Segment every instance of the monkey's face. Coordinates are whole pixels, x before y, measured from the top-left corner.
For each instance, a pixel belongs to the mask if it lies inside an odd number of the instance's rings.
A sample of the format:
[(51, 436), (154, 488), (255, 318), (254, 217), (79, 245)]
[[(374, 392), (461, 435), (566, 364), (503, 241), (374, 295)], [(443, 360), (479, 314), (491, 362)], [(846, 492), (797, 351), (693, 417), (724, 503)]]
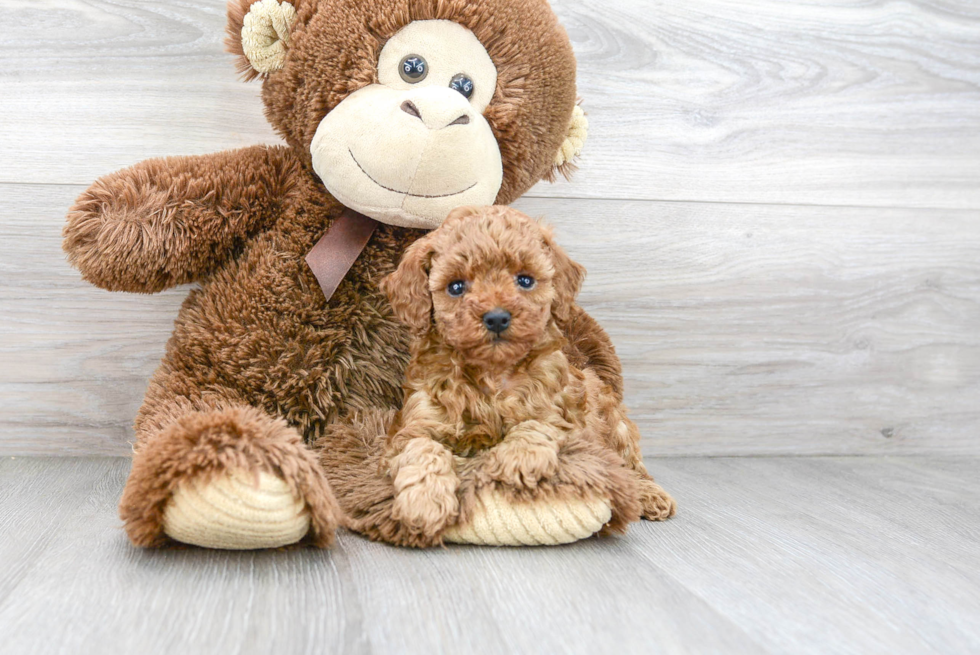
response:
[(492, 205), (499, 192), (503, 176), (500, 149), (484, 114), (496, 90), (497, 72), (485, 48), (471, 31), (450, 20), (423, 20), (410, 23), (385, 43), (378, 60), (377, 81), (351, 94), (322, 119), (310, 146), (313, 166), (329, 192), (343, 204), (383, 222), (408, 227), (432, 228), (438, 226), (453, 208), (463, 205)]
[(576, 107), (575, 62), (571, 44), (546, 0), (229, 0), (229, 48), (240, 55), (239, 68), (249, 78), (264, 77), (262, 94), (268, 119), (305, 166), (313, 171), (337, 201), (388, 224), (428, 228), (439, 226), (454, 207), (509, 204), (539, 181), (572, 172), (570, 162), (582, 148), (587, 128), (583, 112)]

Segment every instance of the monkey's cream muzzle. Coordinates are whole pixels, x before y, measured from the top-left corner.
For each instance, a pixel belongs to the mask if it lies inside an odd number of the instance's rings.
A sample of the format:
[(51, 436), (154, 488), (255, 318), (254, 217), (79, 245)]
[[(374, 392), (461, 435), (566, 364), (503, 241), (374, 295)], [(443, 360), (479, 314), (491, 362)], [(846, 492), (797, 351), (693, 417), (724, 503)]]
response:
[(433, 228), (441, 224), (451, 210), (462, 205), (489, 205), (494, 203), (503, 180), (501, 156), (496, 139), (483, 114), (496, 92), (497, 71), (485, 48), (471, 31), (447, 19), (414, 21), (390, 38), (379, 53), (377, 82), (348, 96), (322, 119), (311, 145), (313, 167), (331, 194), (348, 207), (382, 222), (408, 227)]
[[(345, 98), (322, 119), (310, 148), (314, 169), (330, 192), (347, 207), (388, 224), (427, 228), (437, 227), (451, 210), (462, 205), (490, 205), (496, 200), (503, 178), (500, 151), (491, 129), (483, 115), (496, 93), (498, 71), (486, 48), (470, 30), (450, 20), (413, 20), (385, 42), (377, 60), (377, 81)], [(291, 3), (274, 0), (260, 0), (251, 5), (241, 31), (241, 47), (253, 70), (264, 75), (275, 74), (285, 66), (297, 15)], [(576, 106), (569, 122), (565, 139), (554, 157), (552, 172), (569, 173), (587, 138), (588, 123), (582, 110)]]
[(454, 208), (465, 205), (492, 205), (501, 186), (503, 173), (500, 151), (489, 124), (462, 94), (448, 87), (426, 86), (402, 90), (375, 84), (353, 93), (322, 120), (311, 144), (313, 166), (329, 192), (346, 206), (382, 222), (407, 227), (436, 228)]

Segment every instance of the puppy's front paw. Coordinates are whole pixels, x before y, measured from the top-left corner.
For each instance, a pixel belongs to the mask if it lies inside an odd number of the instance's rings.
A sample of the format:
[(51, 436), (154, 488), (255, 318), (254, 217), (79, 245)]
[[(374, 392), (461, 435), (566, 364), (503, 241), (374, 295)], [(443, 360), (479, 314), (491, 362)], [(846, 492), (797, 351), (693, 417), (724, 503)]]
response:
[(450, 485), (445, 478), (440, 478), (435, 484), (419, 484), (407, 486), (395, 495), (391, 516), (411, 532), (429, 537), (435, 537), (457, 518), (459, 506), (455, 491), (455, 483)]
[(488, 454), (486, 469), (491, 478), (512, 486), (536, 487), (540, 480), (554, 476), (558, 469), (558, 443), (554, 436), (532, 429), (518, 429), (512, 431), (505, 440), (492, 448)]
[(647, 520), (660, 521), (670, 518), (676, 513), (676, 502), (663, 488), (651, 480), (643, 479), (640, 486), (640, 498), (642, 506), (642, 517)]
[(392, 509), (392, 517), (413, 533), (434, 537), (457, 518), (460, 506), (456, 494), (459, 481), (454, 471), (452, 454), (442, 445), (428, 439), (418, 438), (410, 441), (402, 452), (392, 462), (393, 483), (396, 491)]

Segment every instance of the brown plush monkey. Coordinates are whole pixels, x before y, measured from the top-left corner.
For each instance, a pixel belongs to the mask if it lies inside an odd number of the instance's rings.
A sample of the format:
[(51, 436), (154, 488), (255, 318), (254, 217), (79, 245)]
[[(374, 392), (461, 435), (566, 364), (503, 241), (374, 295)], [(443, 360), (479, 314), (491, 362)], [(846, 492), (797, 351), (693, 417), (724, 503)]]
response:
[[(102, 178), (83, 193), (69, 213), (64, 248), (85, 279), (108, 290), (150, 293), (183, 283), (198, 282), (181, 309), (162, 364), (153, 377), (136, 421), (135, 457), (119, 510), (132, 542), (153, 547), (173, 540), (213, 547), (260, 549), (306, 540), (327, 546), (350, 498), (384, 475), (369, 465), (370, 455), (331, 428), (339, 420), (397, 407), (409, 340), (377, 286), (409, 245), (458, 206), (509, 203), (541, 179), (566, 173), (584, 138), (584, 120), (575, 105), (575, 63), (570, 44), (546, 0), (279, 0), (233, 0), (229, 6), (229, 44), (247, 78), (262, 76), (265, 113), (287, 145), (260, 146), (202, 156), (150, 160)], [(577, 307), (563, 327), (573, 364), (590, 367), (619, 393), (620, 365), (604, 332)], [(572, 460), (566, 477), (586, 504), (607, 505), (615, 482), (578, 477)], [(524, 508), (552, 507), (548, 498), (526, 498)], [(328, 270), (319, 280), (306, 261), (308, 255)]]

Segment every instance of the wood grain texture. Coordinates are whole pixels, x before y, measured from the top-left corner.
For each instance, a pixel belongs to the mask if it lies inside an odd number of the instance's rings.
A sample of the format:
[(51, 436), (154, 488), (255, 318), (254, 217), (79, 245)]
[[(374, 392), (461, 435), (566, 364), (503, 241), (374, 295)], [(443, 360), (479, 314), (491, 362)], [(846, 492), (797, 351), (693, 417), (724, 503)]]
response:
[[(624, 363), (628, 404), (644, 435), (644, 448), (660, 455), (749, 454), (977, 453), (980, 402), (980, 223), (973, 212), (793, 207), (546, 199), (524, 199), (517, 206), (556, 225), (560, 242), (591, 271), (580, 301), (607, 328)], [(107, 293), (86, 284), (63, 262), (58, 218), (82, 187), (4, 185), (8, 202), (0, 247), (0, 451), (7, 453), (122, 454), (129, 452), (130, 428), (148, 379), (159, 360), (186, 289), (150, 296)]]
[(580, 87), (590, 119), (590, 142), (573, 190), (539, 187), (536, 192), (549, 195), (730, 202), (980, 208), (980, 48), (980, 5), (969, 0), (870, 1), (698, 0), (680, 3), (625, 0), (612, 3), (556, 0), (555, 5), (571, 35), (580, 61)]
[(676, 494), (681, 509), (676, 523), (668, 522), (663, 530), (636, 530), (628, 540), (637, 557), (658, 566), (742, 629), (761, 646), (760, 650), (778, 653), (976, 653), (980, 647), (980, 499), (977, 459), (872, 458), (765, 458), (657, 460), (647, 463), (665, 486)]
[[(579, 58), (579, 89), (590, 117), (590, 138), (580, 170), (572, 184), (541, 185), (531, 193), (546, 196), (807, 204), (980, 208), (980, 6), (970, 0), (787, 2), (783, 0), (693, 0), (683, 3), (619, 0), (614, 4), (575, 0), (554, 0), (553, 5), (569, 32)], [(2, 0), (5, 28), (0, 38), (0, 80), (4, 89), (0, 112), (0, 182), (82, 183), (150, 156), (195, 154), (277, 140), (262, 116), (257, 86), (236, 81), (231, 56), (223, 53), (224, 0), (166, 2), (131, 0)]]
[[(554, 1), (580, 56), (581, 91), (591, 114), (591, 140), (575, 182), (535, 188), (533, 195), (734, 200), (739, 203), (672, 203), (526, 198), (518, 206), (556, 222), (563, 243), (592, 271), (581, 301), (608, 328), (624, 361), (629, 402), (651, 452), (667, 454), (977, 453), (980, 422), (980, 203), (978, 9), (968, 2), (863, 3), (728, 2), (701, 0), (676, 6), (629, 0), (602, 7), (580, 0)], [(0, 0), (6, 26), (1, 38), (0, 183), (0, 197), (0, 453), (127, 453), (131, 422), (187, 289), (146, 297), (108, 294), (84, 285), (65, 264), (59, 245), (64, 213), (77, 193), (98, 175), (154, 155), (201, 153), (277, 139), (261, 114), (257, 85), (237, 82), (230, 57), (221, 51), (224, 2)], [(808, 203), (972, 207), (967, 211), (802, 206)]]
[[(517, 206), (556, 224), (560, 242), (591, 271), (580, 301), (608, 329), (624, 363), (628, 403), (643, 432), (646, 452), (659, 455), (739, 454), (980, 453), (980, 222), (974, 212), (541, 199), (524, 199)], [(158, 362), (187, 288), (150, 296), (105, 293), (86, 284), (66, 265), (60, 246), (61, 217), (81, 186), (1, 185), (6, 209), (0, 234), (0, 453), (123, 454), (129, 452), (130, 426), (150, 375)]]
[(451, 547), (427, 551), (400, 550), (342, 533), (335, 549), (230, 553), (195, 549), (138, 551), (126, 543), (114, 509), (128, 466), (127, 460), (92, 458), (20, 459), (0, 459), (0, 630), (4, 655), (212, 652), (259, 653), (590, 653), (600, 651), (623, 653), (973, 653), (980, 647), (980, 486), (975, 475), (978, 460), (918, 458), (717, 458), (649, 460), (652, 472), (680, 501), (680, 514), (668, 523), (636, 525), (626, 536), (545, 549)]
[(979, 453), (980, 449), (980, 219), (978, 212), (528, 199), (517, 204), (530, 214), (546, 216), (558, 226), (560, 242), (591, 271), (579, 301), (608, 329), (623, 361), (627, 398), (649, 454), (678, 455), (920, 453)]

